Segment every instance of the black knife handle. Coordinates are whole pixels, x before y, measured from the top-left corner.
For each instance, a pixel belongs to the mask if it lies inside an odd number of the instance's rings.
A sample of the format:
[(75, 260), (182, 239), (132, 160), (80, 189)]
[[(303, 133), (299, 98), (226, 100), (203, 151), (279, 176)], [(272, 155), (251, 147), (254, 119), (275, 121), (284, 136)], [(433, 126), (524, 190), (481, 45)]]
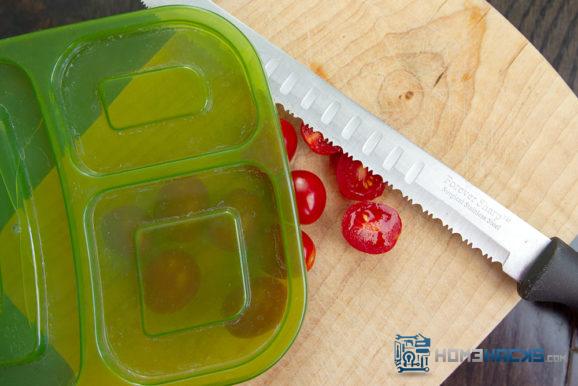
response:
[(518, 284), (518, 292), (522, 298), (532, 301), (561, 303), (578, 310), (578, 252), (573, 249), (558, 238), (554, 237), (546, 248), (535, 261)]

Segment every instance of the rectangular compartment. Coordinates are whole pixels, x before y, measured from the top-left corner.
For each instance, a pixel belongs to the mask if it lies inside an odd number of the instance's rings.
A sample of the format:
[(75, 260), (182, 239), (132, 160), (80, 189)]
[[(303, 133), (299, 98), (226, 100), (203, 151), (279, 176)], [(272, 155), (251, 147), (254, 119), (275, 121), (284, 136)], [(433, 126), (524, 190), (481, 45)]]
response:
[[(244, 69), (231, 44), (214, 32), (197, 26), (180, 23), (168, 23), (161, 26), (142, 27), (82, 41), (69, 48), (70, 55), (63, 59), (54, 87), (62, 102), (64, 119), (63, 134), (72, 145), (74, 159), (77, 167), (94, 174), (108, 174), (226, 150), (244, 144), (256, 130), (257, 119), (254, 97)], [(160, 46), (144, 65), (128, 61), (113, 61), (104, 66), (95, 67), (93, 63), (122, 51), (123, 57), (142, 57), (142, 47)]]
[[(41, 112), (30, 80), (21, 67), (0, 61), (0, 82), (3, 88), (0, 97), (0, 385), (37, 384), (50, 381), (54, 384), (74, 382), (78, 374), (80, 358), (79, 320), (76, 298), (76, 282), (73, 271), (73, 263), (63, 199), (59, 184), (52, 184), (57, 178), (47, 176), (54, 159), (44, 118)], [(64, 229), (52, 228), (60, 222)], [(35, 192), (35, 187), (41, 187)]]

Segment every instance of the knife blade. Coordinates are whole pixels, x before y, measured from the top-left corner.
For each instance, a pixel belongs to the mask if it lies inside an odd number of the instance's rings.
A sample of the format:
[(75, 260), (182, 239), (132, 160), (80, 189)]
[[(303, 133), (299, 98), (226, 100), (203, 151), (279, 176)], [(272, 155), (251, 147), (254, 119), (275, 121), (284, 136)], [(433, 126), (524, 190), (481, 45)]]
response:
[[(335, 145), (341, 146), (347, 154), (362, 162), (374, 173), (381, 175), (393, 188), (401, 191), (405, 198), (414, 204), (420, 205), (425, 214), (440, 220), (451, 232), (459, 234), (470, 247), (480, 249), (484, 255), (493, 261), (500, 262), (504, 272), (519, 282), (518, 289), (522, 296), (533, 300), (560, 301), (578, 308), (578, 254), (559, 239), (550, 239), (454, 171), (339, 91), (246, 25), (209, 0), (142, 0), (146, 7), (169, 5), (190, 5), (210, 11), (222, 16), (242, 31), (255, 48), (262, 62), (273, 100), (283, 105), (285, 109), (319, 131)], [(560, 281), (568, 282), (560, 287)]]

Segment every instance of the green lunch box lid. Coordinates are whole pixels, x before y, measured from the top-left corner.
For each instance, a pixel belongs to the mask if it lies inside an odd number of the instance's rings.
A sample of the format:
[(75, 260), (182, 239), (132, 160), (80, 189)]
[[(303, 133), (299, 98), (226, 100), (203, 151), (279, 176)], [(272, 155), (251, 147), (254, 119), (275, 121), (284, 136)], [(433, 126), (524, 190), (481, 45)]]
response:
[(0, 41), (0, 346), (0, 385), (13, 385), (234, 383), (256, 376), (271, 366), (284, 354), (296, 336), (304, 315), (306, 288), (300, 236), (288, 163), (276, 113), (258, 56), (248, 40), (229, 21), (209, 12), (191, 7), (171, 6), (107, 18), (35, 33)]

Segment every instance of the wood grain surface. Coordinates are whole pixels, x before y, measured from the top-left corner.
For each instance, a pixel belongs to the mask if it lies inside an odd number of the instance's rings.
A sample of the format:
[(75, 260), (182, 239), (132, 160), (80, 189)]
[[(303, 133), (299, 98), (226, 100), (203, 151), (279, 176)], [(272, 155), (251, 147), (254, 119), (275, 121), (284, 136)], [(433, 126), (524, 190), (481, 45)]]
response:
[[(547, 234), (557, 234), (569, 241), (576, 233), (578, 158), (575, 151), (578, 144), (578, 103), (573, 93), (529, 42), (485, 2), (444, 1), (413, 2), (405, 1), (370, 1), (362, 3), (317, 0), (307, 3), (228, 0), (219, 2), (231, 12), (326, 78), (329, 82), (464, 175)], [(384, 257), (368, 257), (355, 253), (340, 239), (338, 220), (348, 203), (339, 198), (327, 160), (300, 149), (293, 167), (310, 169), (321, 175), (329, 190), (329, 207), (319, 223), (304, 228), (317, 242), (319, 254), (316, 269), (309, 274), (310, 293), (308, 313), (300, 337), (284, 359), (254, 383), (440, 383), (458, 364), (432, 363), (429, 375), (404, 377), (396, 373), (392, 357), (394, 335), (421, 332), (432, 338), (432, 347), (474, 348), (518, 301), (514, 284), (496, 266), (481, 258), (480, 252), (467, 249), (460, 240), (420, 213), (419, 208), (407, 204), (398, 192), (389, 192), (382, 200), (400, 210), (405, 230), (396, 249)]]
[[(578, 101), (552, 68), (502, 16), (482, 1), (448, 0), (444, 1), (372, 0), (363, 2), (318, 0), (296, 2), (287, 0), (223, 0), (219, 3), (383, 119), (440, 158), (544, 232), (570, 241), (577, 231), (578, 177)], [(302, 144), (293, 166), (318, 172), (329, 190), (328, 210), (318, 224), (304, 228), (317, 241), (318, 262), (309, 276), (309, 308), (302, 332), (285, 358), (253, 383), (296, 384), (363, 384), (440, 383), (458, 364), (432, 363), (430, 375), (397, 376), (391, 355), (394, 335), (421, 332), (432, 338), (432, 347), (474, 348), (518, 301), (514, 284), (476, 251), (468, 250), (457, 236), (453, 236), (404, 201), (398, 192), (387, 192), (383, 201), (399, 209), (405, 226), (398, 246), (389, 254), (378, 258), (356, 254), (340, 239), (338, 220), (348, 203), (340, 199), (326, 159), (309, 154)], [(67, 6), (80, 17), (93, 18), (119, 6), (102, 7), (100, 2), (41, 1), (25, 0), (17, 2), (17, 7), (46, 7), (35, 12), (46, 17), (12, 22), (12, 31), (37, 22), (35, 29), (68, 22)], [(134, 1), (126, 1), (128, 8), (138, 8)]]
[[(456, 386), (467, 384), (471, 386), (494, 385), (549, 385), (553, 386), (578, 385), (578, 364), (578, 356), (576, 339), (572, 342), (571, 331), (577, 334), (578, 314), (561, 305), (552, 304), (546, 305), (520, 301), (514, 308), (482, 342), (479, 347), (484, 348), (507, 347), (542, 347), (547, 353), (556, 353), (567, 356), (568, 360), (560, 363), (536, 363), (529, 365), (490, 363), (482, 365), (465, 361), (444, 381), (443, 386)], [(547, 59), (575, 93), (578, 93), (578, 2), (574, 0), (490, 0), (491, 4), (511, 22)]]

